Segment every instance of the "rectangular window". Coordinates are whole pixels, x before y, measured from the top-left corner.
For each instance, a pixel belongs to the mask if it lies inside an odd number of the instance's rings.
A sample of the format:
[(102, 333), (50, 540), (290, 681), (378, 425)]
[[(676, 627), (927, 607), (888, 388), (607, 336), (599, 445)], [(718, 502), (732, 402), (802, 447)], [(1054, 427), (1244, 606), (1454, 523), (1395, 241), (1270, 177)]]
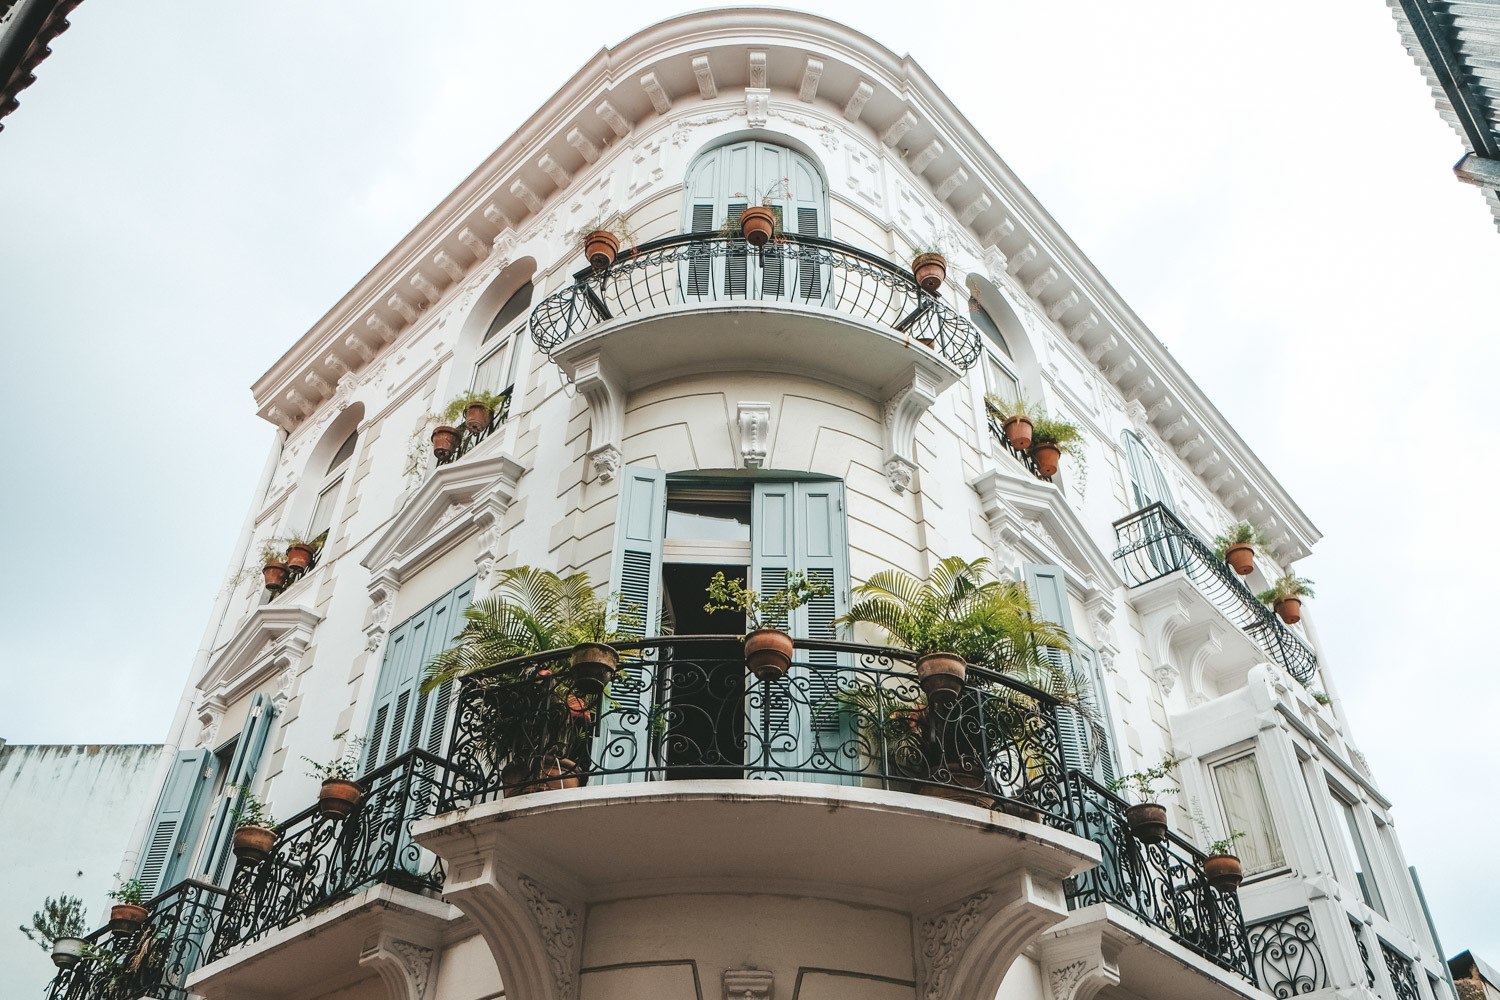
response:
[(495, 393), (503, 391), (510, 383), (510, 342), (507, 338), (481, 359), (476, 367), (473, 384), (474, 390)]
[(1339, 824), (1342, 831), (1345, 844), (1346, 854), (1353, 869), (1356, 881), (1366, 904), (1382, 914), (1386, 913), (1365, 842), (1360, 832), (1356, 808), (1335, 789), (1330, 787), (1336, 809), (1342, 814)]
[(1236, 842), (1233, 850), (1240, 857), (1247, 876), (1285, 866), (1285, 858), (1261, 779), (1254, 753), (1212, 767), (1227, 830), (1246, 834)]
[(1015, 401), (1021, 393), (1018, 379), (1007, 370), (994, 353), (986, 351), (984, 368), (986, 379), (986, 391), (999, 396), (1002, 400)]
[(314, 538), (326, 532), (331, 526), (334, 508), (342, 481), (341, 476), (323, 489), (317, 497), (309, 527), (308, 536)]

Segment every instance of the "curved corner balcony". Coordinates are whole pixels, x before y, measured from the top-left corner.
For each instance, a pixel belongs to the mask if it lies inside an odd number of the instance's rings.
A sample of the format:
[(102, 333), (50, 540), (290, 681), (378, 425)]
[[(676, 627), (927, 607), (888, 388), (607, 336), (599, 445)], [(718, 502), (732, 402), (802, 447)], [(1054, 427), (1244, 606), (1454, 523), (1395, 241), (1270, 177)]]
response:
[(575, 273), (573, 283), (540, 301), (529, 318), (532, 340), (562, 368), (590, 402), (596, 469), (607, 478), (617, 457), (626, 393), (672, 377), (719, 371), (773, 372), (808, 376), (836, 384), (893, 407), (886, 459), (893, 487), (903, 490), (910, 471), (910, 436), (919, 417), (981, 354), (977, 328), (937, 296), (923, 291), (906, 269), (858, 248), (824, 238), (788, 235), (757, 250), (742, 239), (707, 232), (668, 236), (623, 252), (602, 272), (587, 268)]

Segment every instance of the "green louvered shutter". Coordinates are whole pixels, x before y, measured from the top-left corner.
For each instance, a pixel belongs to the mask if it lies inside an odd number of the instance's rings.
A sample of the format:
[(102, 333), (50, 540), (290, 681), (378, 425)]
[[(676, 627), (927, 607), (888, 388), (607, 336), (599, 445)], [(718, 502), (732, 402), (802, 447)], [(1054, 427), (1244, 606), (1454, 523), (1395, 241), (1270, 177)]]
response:
[[(803, 695), (806, 669), (794, 665), (786, 678), (765, 684), (746, 672), (746, 766), (762, 772), (808, 765), (812, 738), (810, 707)], [(795, 483), (755, 483), (753, 488), (752, 525), (752, 558), (749, 587), (763, 594), (783, 588), (796, 556), (796, 508)], [(799, 635), (794, 621), (766, 621), (764, 626), (782, 628), (794, 636)], [(791, 779), (795, 774), (776, 772)]]
[(187, 873), (190, 860), (188, 853), (196, 841), (200, 822), (215, 780), (217, 768), (215, 758), (206, 748), (180, 752), (169, 772), (149, 827), (137, 875), (149, 899), (180, 881)]
[[(658, 632), (662, 608), (661, 590), (662, 544), (665, 531), (665, 472), (644, 466), (625, 466), (620, 477), (621, 488), (611, 575), (611, 591), (618, 593), (623, 604), (640, 612), (640, 625), (625, 630), (644, 636)], [(654, 665), (622, 656), (623, 671), (609, 686), (609, 698), (602, 703), (598, 729), (591, 755), (591, 767), (609, 772), (594, 778), (592, 783), (605, 784), (645, 780), (643, 772), (652, 762), (650, 723), (657, 681)], [(644, 650), (645, 661), (659, 659), (655, 650)]]
[[(789, 156), (789, 180), (790, 196), (787, 209), (786, 228), (802, 237), (827, 237), (822, 178), (805, 158), (794, 153)], [(823, 301), (830, 277), (830, 266), (820, 262), (820, 255), (812, 247), (804, 247), (798, 258), (796, 286), (794, 293), (797, 300), (809, 304), (818, 304)]]
[[(1069, 605), (1065, 571), (1056, 565), (1027, 563), (1024, 568), (1026, 584), (1037, 609), (1038, 616), (1062, 626), (1071, 638), (1074, 633)], [(1088, 723), (1076, 710), (1061, 706), (1058, 710), (1058, 727), (1064, 765), (1069, 770), (1080, 770), (1091, 774)], [(1066, 669), (1072, 666), (1067, 652), (1049, 648), (1043, 652), (1052, 663)]]
[[(832, 592), (814, 598), (793, 614), (794, 635), (804, 639), (837, 640), (836, 620), (848, 611), (848, 575), (843, 483), (835, 482), (812, 482), (795, 484), (796, 541), (794, 567), (806, 572), (811, 582), (828, 585)], [(837, 772), (844, 776), (834, 783), (852, 783), (861, 762), (848, 755), (855, 743), (846, 714), (839, 710), (839, 667), (849, 667), (849, 655), (826, 650), (808, 650), (804, 660), (815, 669), (808, 670), (807, 689), (811, 710), (810, 720), (818, 770)], [(814, 780), (831, 781), (836, 779), (820, 776)]]
[(1072, 642), (1074, 662), (1080, 679), (1086, 683), (1089, 703), (1094, 710), (1103, 732), (1098, 732), (1085, 724), (1083, 734), (1091, 749), (1092, 777), (1108, 787), (1119, 773), (1113, 743), (1110, 734), (1114, 733), (1113, 715), (1098, 652), (1094, 648), (1074, 638)]
[[(687, 231), (696, 234), (711, 234), (722, 221), (723, 187), (719, 182), (722, 159), (716, 152), (698, 159), (687, 182)], [(693, 256), (679, 267), (679, 279), (684, 302), (712, 301), (714, 297), (715, 273), (719, 265), (712, 253), (715, 244), (703, 243), (692, 246)]]
[(222, 884), (229, 871), (230, 843), (234, 828), (234, 815), (243, 800), (242, 787), (251, 785), (256, 777), (274, 723), (275, 711), (271, 696), (261, 693), (255, 695), (229, 765), (209, 828), (209, 832), (199, 871), (202, 877), (215, 884)]

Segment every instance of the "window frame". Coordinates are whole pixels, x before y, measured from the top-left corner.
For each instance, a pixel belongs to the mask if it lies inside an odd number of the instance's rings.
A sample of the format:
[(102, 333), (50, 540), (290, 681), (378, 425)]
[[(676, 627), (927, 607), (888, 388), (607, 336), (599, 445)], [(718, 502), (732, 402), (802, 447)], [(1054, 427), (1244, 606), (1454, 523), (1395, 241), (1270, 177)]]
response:
[[(497, 310), (479, 344), (479, 353), (471, 370), (468, 385), (469, 391), (485, 391), (497, 394), (510, 393), (513, 398), (518, 372), (518, 365), (526, 324), (537, 289), (534, 280), (529, 279), (511, 293)], [(479, 384), (480, 371), (500, 352), (508, 352), (503, 364), (504, 374), (501, 385), (493, 387)], [(524, 307), (504, 325), (495, 325), (508, 306), (520, 295), (529, 289), (530, 294)]]
[(1203, 762), (1218, 808), (1218, 817), (1225, 835), (1239, 829), (1230, 815), (1227, 798), (1219, 779), (1219, 769), (1239, 764), (1247, 760), (1251, 762), (1269, 828), (1275, 839), (1278, 858), (1262, 867), (1252, 868), (1244, 857), (1246, 878), (1262, 879), (1290, 870), (1286, 837), (1284, 837), (1259, 759), (1258, 747), (1251, 745), (1234, 748)]

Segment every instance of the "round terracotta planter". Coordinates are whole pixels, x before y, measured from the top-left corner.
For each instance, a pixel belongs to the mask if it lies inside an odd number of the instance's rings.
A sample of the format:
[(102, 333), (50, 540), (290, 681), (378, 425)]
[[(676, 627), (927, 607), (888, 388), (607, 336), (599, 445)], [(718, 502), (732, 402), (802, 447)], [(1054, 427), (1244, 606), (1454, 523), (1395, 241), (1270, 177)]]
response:
[(275, 843), (276, 833), (272, 829), (255, 825), (245, 825), (237, 828), (233, 834), (232, 847), (235, 856), (241, 860), (254, 864), (259, 864), (268, 858)]
[(585, 243), (585, 258), (595, 271), (602, 273), (614, 262), (619, 250), (619, 240), (612, 232), (599, 230), (588, 233)]
[(320, 789), (318, 807), (323, 816), (333, 818), (343, 818), (352, 814), (359, 805), (363, 792), (357, 783), (343, 779), (329, 779), (324, 781)]
[(584, 695), (598, 695), (613, 680), (619, 665), (618, 652), (606, 644), (589, 642), (574, 645), (570, 658), (570, 672), (573, 686)]
[(535, 792), (579, 787), (580, 779), (575, 773), (577, 766), (573, 761), (553, 755), (545, 755), (528, 762), (513, 761), (502, 768), (502, 780), (506, 788), (505, 794), (511, 797)]
[(1006, 419), (1002, 425), (1002, 429), (1011, 448), (1021, 451), (1026, 451), (1032, 447), (1033, 439), (1033, 422), (1028, 416), (1014, 416)]
[(763, 247), (771, 238), (775, 230), (775, 215), (771, 208), (764, 206), (750, 206), (743, 211), (739, 220), (742, 235), (750, 245), (758, 248)]
[(925, 784), (918, 787), (919, 794), (945, 798), (951, 800), (989, 808), (994, 798), (984, 791), (986, 772), (976, 761), (950, 758), (943, 761), (942, 770), (946, 772), (944, 784)]
[(120, 903), (112, 906), (109, 927), (111, 933), (115, 935), (125, 935), (135, 933), (145, 922), (148, 912), (144, 906), (125, 903)]
[(298, 544), (289, 545), (286, 551), (286, 565), (290, 568), (305, 570), (310, 566), (314, 553), (313, 546), (298, 543)]
[(472, 402), (465, 408), (465, 424), (469, 431), (475, 434), (482, 433), (490, 427), (492, 417), (490, 408), (485, 404), (477, 402)]
[(1215, 854), (1207, 857), (1202, 864), (1206, 880), (1215, 888), (1226, 892), (1236, 892), (1243, 879), (1241, 860), (1236, 856), (1227, 854)]
[(1033, 443), (1032, 455), (1040, 475), (1049, 477), (1057, 474), (1061, 453), (1059, 447), (1053, 442), (1042, 441)]
[(1167, 837), (1167, 812), (1163, 805), (1156, 803), (1143, 803), (1128, 806), (1126, 810), (1126, 821), (1131, 833), (1141, 842), (1149, 844), (1159, 843)]
[(1013, 800), (1006, 799), (999, 801), (996, 807), (1000, 812), (1031, 822), (1041, 822), (1043, 818), (1042, 812), (1033, 806), (1026, 803)]
[(88, 944), (85, 939), (73, 937), (59, 937), (54, 940), (51, 955), (52, 960), (57, 968), (64, 969), (74, 966), (80, 961)]
[(1225, 552), (1225, 560), (1237, 574), (1242, 576), (1249, 575), (1254, 569), (1254, 547), (1247, 543), (1238, 543), (1227, 548)]
[(774, 681), (782, 677), (790, 667), (794, 644), (790, 635), (777, 629), (764, 628), (751, 631), (744, 638), (744, 649), (747, 666), (756, 677), (764, 682)]
[(455, 452), (457, 447), (459, 434), (456, 428), (446, 425), (442, 425), (435, 428), (431, 435), (431, 441), (434, 454), (440, 460), (445, 461), (451, 458)]
[(912, 263), (912, 273), (918, 285), (927, 293), (936, 293), (941, 286), (946, 276), (946, 260), (944, 255), (936, 253), (924, 253), (916, 256)]
[(280, 562), (270, 562), (263, 565), (263, 579), (265, 588), (274, 591), (279, 591), (286, 586), (288, 571), (288, 564)]
[(1296, 625), (1300, 620), (1301, 598), (1296, 596), (1278, 598), (1273, 605), (1275, 611), (1284, 623), (1288, 625)]
[(963, 658), (952, 653), (936, 652), (924, 655), (916, 661), (918, 681), (930, 703), (942, 700), (951, 701), (961, 693), (966, 679), (967, 665)]

